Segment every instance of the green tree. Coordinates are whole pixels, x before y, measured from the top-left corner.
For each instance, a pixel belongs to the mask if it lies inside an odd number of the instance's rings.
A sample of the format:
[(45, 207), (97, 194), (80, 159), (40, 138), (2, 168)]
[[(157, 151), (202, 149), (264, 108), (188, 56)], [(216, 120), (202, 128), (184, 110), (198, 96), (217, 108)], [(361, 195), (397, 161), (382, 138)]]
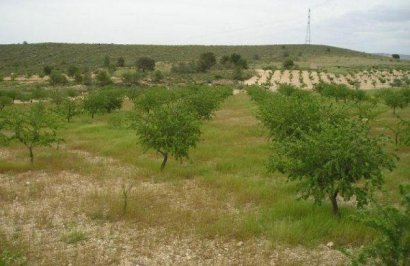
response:
[(188, 153), (189, 149), (196, 146), (200, 136), (200, 122), (192, 112), (183, 102), (175, 102), (161, 105), (154, 108), (147, 112), (139, 110), (136, 112), (135, 119), (135, 127), (139, 141), (146, 150), (153, 149), (163, 156), (163, 160), (161, 166), (161, 172), (165, 167), (169, 154), (178, 160), (182, 160), (184, 158), (188, 158)]
[(198, 70), (201, 72), (205, 72), (209, 70), (210, 68), (216, 64), (216, 59), (215, 55), (211, 52), (206, 52), (208, 53), (203, 53), (201, 54), (197, 64)]
[(400, 55), (398, 54), (392, 54), (392, 58), (399, 60), (400, 59)]
[(313, 196), (316, 203), (321, 203), (326, 197), (330, 200), (334, 214), (340, 215), (337, 199), (338, 195), (347, 201), (355, 195), (359, 208), (367, 203), (370, 195), (374, 188), (381, 188), (384, 179), (382, 173), (384, 169), (392, 170), (395, 165), (393, 156), (384, 150), (382, 139), (370, 136), (367, 126), (361, 122), (353, 121), (348, 121), (343, 123), (321, 122), (319, 132), (303, 132), (298, 139), (289, 138), (273, 142), (273, 154), (270, 160), (270, 170), (277, 170), (288, 174), (289, 180), (299, 181), (299, 191), (303, 200)]
[(56, 112), (61, 116), (69, 123), (73, 117), (80, 113), (80, 107), (78, 103), (74, 100), (71, 99), (67, 97), (67, 98), (64, 99), (61, 104), (59, 104), (56, 108)]
[(30, 162), (34, 163), (34, 148), (40, 146), (48, 146), (62, 139), (57, 136), (57, 131), (61, 124), (57, 116), (45, 108), (44, 104), (35, 104), (29, 109), (16, 109), (10, 110), (7, 114), (5, 124), (5, 129), (12, 132), (11, 140), (17, 140), (23, 144), (28, 149), (30, 157)]
[(139, 57), (136, 62), (136, 66), (138, 70), (143, 72), (148, 71), (153, 71), (155, 68), (155, 60), (151, 58), (147, 57)]
[(396, 109), (399, 108), (403, 108), (407, 106), (407, 102), (405, 97), (403, 97), (403, 95), (401, 91), (393, 90), (388, 90), (384, 92), (384, 100), (386, 105), (393, 109), (393, 114), (396, 114)]
[(108, 113), (113, 111), (122, 107), (123, 98), (122, 93), (118, 91), (106, 89), (107, 90), (103, 90), (90, 93), (84, 98), (83, 102), (84, 110), (90, 114), (93, 119), (97, 113)]
[(353, 260), (353, 265), (378, 265), (405, 266), (410, 265), (410, 185), (403, 186), (400, 186), (401, 203), (401, 207), (385, 206), (376, 203), (376, 208), (372, 211), (367, 210), (360, 213), (354, 219), (373, 229), (379, 233), (377, 238), (369, 245), (361, 249), (359, 253)]

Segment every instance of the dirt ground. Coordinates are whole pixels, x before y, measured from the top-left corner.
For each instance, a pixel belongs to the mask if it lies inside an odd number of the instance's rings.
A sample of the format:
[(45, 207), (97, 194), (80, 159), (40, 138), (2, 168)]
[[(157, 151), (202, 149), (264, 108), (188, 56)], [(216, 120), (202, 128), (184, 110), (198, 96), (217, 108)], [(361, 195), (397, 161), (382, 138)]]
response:
[[(211, 189), (194, 180), (186, 180), (176, 184), (169, 182), (157, 182), (133, 178), (139, 174), (139, 169), (134, 166), (121, 163), (112, 158), (97, 156), (81, 150), (64, 150), (90, 167), (102, 167), (103, 176), (87, 175), (68, 170), (62, 171), (28, 171), (15, 174), (0, 174), (0, 198), (2, 205), (0, 212), (0, 231), (8, 242), (16, 242), (25, 247), (27, 261), (33, 265), (344, 265), (347, 259), (338, 251), (332, 249), (331, 245), (323, 245), (310, 249), (299, 246), (288, 247), (275, 244), (263, 238), (254, 238), (244, 241), (216, 237), (206, 238), (184, 227), (188, 217), (200, 217), (203, 212), (228, 213), (235, 215), (242, 215), (228, 199), (222, 202), (214, 197)], [(130, 219), (116, 219), (109, 210), (110, 202), (117, 198), (121, 199), (122, 187), (129, 187), (130, 203), (140, 204), (141, 217), (133, 213)], [(13, 155), (4, 148), (0, 152), (0, 160), (13, 160)], [(168, 228), (170, 222), (178, 221), (181, 227), (177, 230)], [(70, 235), (84, 235), (78, 242), (68, 241)], [(161, 216), (149, 217), (150, 210), (160, 211)], [(132, 205), (133, 210), (139, 206)]]

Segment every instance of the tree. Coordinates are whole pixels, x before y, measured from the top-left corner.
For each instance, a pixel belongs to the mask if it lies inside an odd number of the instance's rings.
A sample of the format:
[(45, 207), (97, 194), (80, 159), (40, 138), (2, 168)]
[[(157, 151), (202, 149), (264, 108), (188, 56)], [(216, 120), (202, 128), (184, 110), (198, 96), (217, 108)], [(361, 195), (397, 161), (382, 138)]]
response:
[(270, 171), (277, 170), (288, 175), (289, 180), (298, 181), (301, 198), (306, 199), (312, 196), (318, 205), (327, 197), (331, 202), (334, 214), (339, 215), (337, 197), (341, 196), (344, 200), (348, 200), (355, 196), (357, 200), (358, 207), (365, 206), (374, 188), (380, 188), (384, 181), (382, 173), (384, 169), (392, 170), (395, 165), (393, 156), (384, 150), (382, 138), (370, 136), (368, 126), (360, 121), (348, 120), (341, 123), (335, 123), (331, 121), (325, 121), (321, 122), (317, 131), (306, 131), (301, 133), (299, 138), (286, 138), (273, 142), (273, 152), (270, 162)]
[(49, 81), (50, 85), (54, 86), (57, 85), (64, 85), (68, 83), (68, 81), (65, 75), (60, 72), (61, 71), (56, 70), (52, 70), (52, 71), (49, 77), (50, 77)]
[(0, 96), (0, 111), (2, 111), (5, 107), (13, 104), (13, 99), (7, 96)]
[(393, 90), (388, 90), (384, 92), (384, 98), (385, 104), (393, 109), (393, 114), (396, 114), (396, 109), (399, 108), (403, 108), (407, 106), (407, 102), (405, 97), (403, 97), (403, 95), (401, 91)]
[(379, 233), (377, 238), (369, 245), (361, 249), (358, 255), (353, 260), (353, 265), (382, 265), (401, 266), (410, 265), (410, 185), (400, 186), (401, 203), (399, 208), (394, 206), (383, 206), (376, 203), (376, 207), (373, 212), (371, 211), (363, 211), (354, 217), (356, 218), (354, 219), (375, 230)]
[(123, 57), (119, 57), (117, 61), (117, 66), (120, 67), (124, 67), (125, 65), (125, 59)]
[(155, 68), (155, 60), (148, 57), (139, 57), (141, 58), (137, 59), (136, 64), (137, 69), (143, 72), (148, 71), (153, 71)]
[(26, 146), (29, 152), (30, 157), (30, 161), (33, 165), (34, 159), (34, 148), (40, 146), (48, 146), (62, 139), (57, 136), (57, 131), (60, 126), (60, 122), (57, 116), (45, 108), (44, 104), (34, 104), (30, 109), (15, 109), (8, 112), (5, 124), (5, 129), (12, 132), (11, 140), (17, 140)]
[(394, 156), (384, 150), (384, 143), (382, 137), (372, 137), (369, 133), (368, 125), (360, 119), (354, 117), (342, 106), (329, 103), (316, 96), (305, 93), (294, 93), (289, 96), (267, 92), (263, 94), (253, 91), (250, 95), (257, 100), (259, 105), (259, 117), (269, 130), (273, 148), (269, 166), (270, 171), (279, 171), (287, 174), (289, 180), (298, 181), (301, 198), (313, 197), (316, 203), (321, 203), (326, 197), (330, 200), (335, 214), (340, 215), (336, 197), (340, 196), (345, 200), (350, 199), (353, 195), (357, 197), (358, 207), (365, 205), (374, 188), (380, 188), (383, 182), (382, 170), (386, 169), (391, 170), (394, 166)]
[(163, 160), (161, 166), (161, 172), (165, 167), (169, 154), (178, 160), (182, 160), (184, 158), (188, 158), (188, 150), (196, 145), (199, 140), (200, 134), (200, 122), (187, 106), (181, 102), (175, 102), (158, 106), (147, 112), (141, 111), (137, 111), (135, 117), (135, 127), (139, 141), (146, 150), (153, 149), (163, 156)]
[(398, 54), (392, 54), (392, 58), (399, 60), (400, 59), (400, 55)]
[(76, 101), (69, 98), (65, 98), (62, 102), (61, 104), (56, 107), (56, 112), (65, 119), (69, 123), (74, 116), (80, 113), (80, 109), (78, 104)]
[(201, 72), (205, 72), (210, 69), (210, 68), (216, 64), (216, 59), (215, 55), (211, 52), (206, 52), (208, 53), (203, 53), (201, 54), (197, 64), (198, 70)]
[(120, 109), (122, 106), (123, 98), (120, 91), (106, 89), (108, 90), (103, 90), (95, 92), (90, 93), (85, 97), (83, 101), (84, 109), (90, 114), (93, 119), (96, 113), (101, 113), (112, 112), (113, 110)]

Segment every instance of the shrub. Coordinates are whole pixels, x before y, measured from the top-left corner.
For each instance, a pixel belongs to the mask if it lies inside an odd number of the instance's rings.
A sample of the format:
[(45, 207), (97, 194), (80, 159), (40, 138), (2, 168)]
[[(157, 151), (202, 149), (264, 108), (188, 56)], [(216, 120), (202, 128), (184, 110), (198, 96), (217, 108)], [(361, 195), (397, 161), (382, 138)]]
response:
[(157, 82), (161, 81), (164, 77), (163, 73), (159, 70), (156, 70), (153, 74), (153, 81)]
[(44, 65), (43, 71), (45, 75), (50, 75), (53, 69), (51, 66), (46, 65), (45, 67)]
[(290, 59), (288, 59), (284, 61), (283, 64), (283, 68), (286, 69), (293, 69), (291, 68), (295, 67), (294, 61)]
[(125, 85), (130, 86), (134, 85), (138, 85), (140, 80), (142, 77), (142, 76), (139, 72), (135, 71), (133, 72), (126, 72), (121, 75), (122, 81)]
[(202, 72), (206, 72), (207, 71), (213, 66), (216, 64), (216, 58), (214, 54), (210, 52), (206, 52), (208, 53), (203, 53), (201, 54), (197, 64), (198, 70), (198, 71)]
[(117, 66), (120, 67), (124, 67), (125, 65), (125, 59), (123, 57), (119, 57), (117, 61)]
[(65, 75), (60, 72), (61, 71), (56, 70), (52, 70), (52, 71), (49, 77), (50, 77), (49, 80), (50, 85), (54, 86), (57, 85), (64, 85), (68, 83), (68, 81)]
[(101, 86), (106, 86), (112, 84), (112, 81), (110, 76), (107, 71), (103, 70), (99, 70), (96, 75), (96, 80), (98, 85)]
[(390, 265), (395, 266), (406, 265), (410, 265), (410, 191), (410, 185), (400, 186), (400, 194), (402, 199), (400, 207), (376, 205), (374, 212), (370, 211), (364, 211), (355, 216), (355, 219), (365, 225), (377, 231), (379, 235), (371, 244), (363, 248), (360, 252), (353, 260), (353, 265)]
[(143, 72), (148, 71), (153, 71), (155, 68), (155, 60), (151, 58), (147, 57), (139, 57), (141, 58), (137, 59), (136, 64), (137, 69)]
[(69, 77), (74, 77), (77, 73), (78, 75), (80, 71), (78, 67), (74, 66), (70, 66), (67, 71), (67, 73)]
[(194, 62), (189, 63), (185, 63), (181, 62), (175, 65), (175, 64), (172, 65), (171, 70), (172, 73), (183, 74), (188, 74), (195, 73), (196, 71), (196, 67)]
[(0, 111), (2, 111), (5, 107), (13, 104), (13, 99), (7, 96), (3, 96), (5, 95), (1, 96), (0, 97)]

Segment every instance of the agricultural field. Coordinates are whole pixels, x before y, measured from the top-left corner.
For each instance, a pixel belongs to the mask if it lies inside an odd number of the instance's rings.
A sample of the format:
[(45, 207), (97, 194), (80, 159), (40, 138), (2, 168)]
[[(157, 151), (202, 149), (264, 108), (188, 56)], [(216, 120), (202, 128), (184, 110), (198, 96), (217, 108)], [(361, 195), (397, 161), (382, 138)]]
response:
[(399, 87), (410, 79), (410, 71), (395, 70), (357, 71), (353, 71), (350, 73), (344, 74), (303, 70), (270, 70), (256, 69), (256, 75), (247, 80), (243, 81), (245, 85), (262, 85), (269, 86), (271, 90), (276, 90), (280, 84), (290, 84), (305, 89), (312, 90), (314, 86), (322, 82), (346, 85), (351, 88), (356, 88), (366, 90)]
[[(0, 204), (0, 265), (348, 265), (354, 262), (371, 265), (387, 261), (386, 265), (407, 265), (409, 248), (410, 102), (409, 63), (328, 46), (283, 45), (271, 46), (164, 46), (44, 44), (0, 45)], [(283, 63), (292, 57), (295, 64), (288, 68)]]

